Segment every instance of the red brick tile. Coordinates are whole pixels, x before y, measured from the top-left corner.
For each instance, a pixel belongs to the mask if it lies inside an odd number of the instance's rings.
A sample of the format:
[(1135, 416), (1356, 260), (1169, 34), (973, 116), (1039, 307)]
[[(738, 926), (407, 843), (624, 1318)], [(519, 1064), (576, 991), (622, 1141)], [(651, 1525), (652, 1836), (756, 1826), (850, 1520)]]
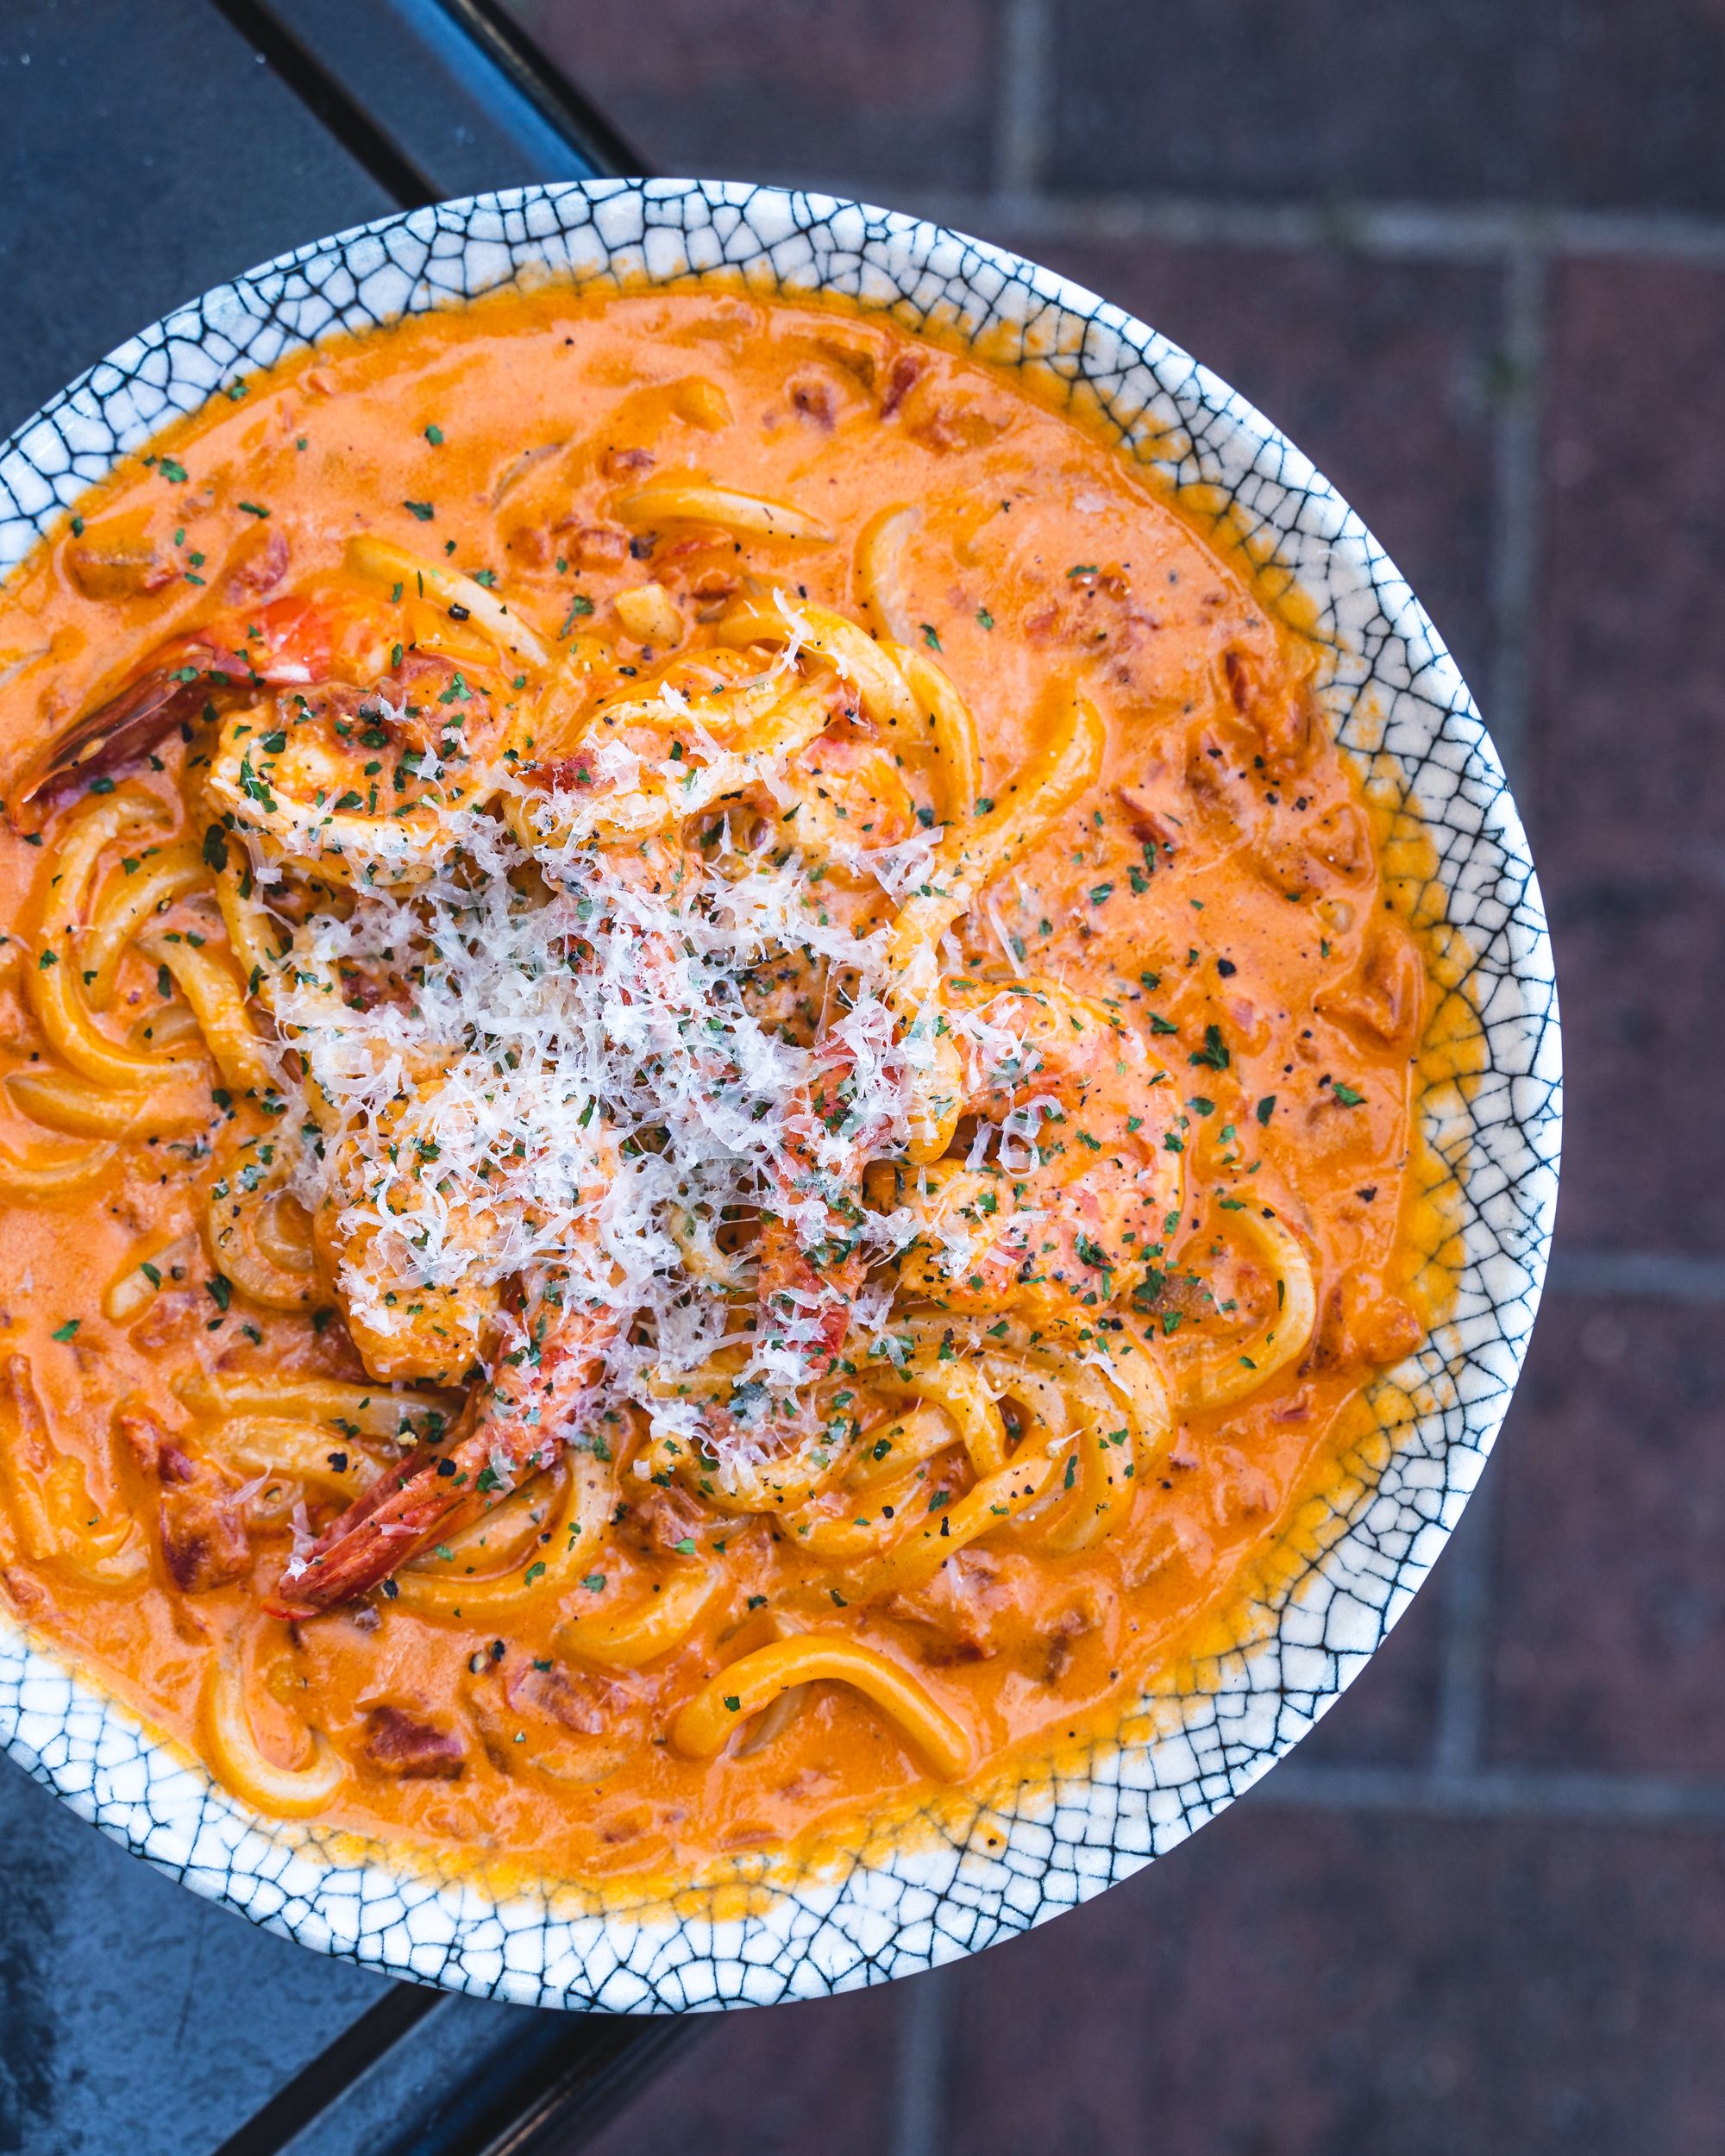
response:
[(998, 9), (987, 0), (662, 0), (648, 13), (624, 6), (591, 7), (577, 0), (518, 0), (518, 10), (552, 58), (615, 119), (657, 170), (678, 175), (778, 179), (891, 199), (913, 186), (980, 186), (987, 178)]
[(1239, 388), (1312, 458), (1358, 511), (1407, 575), (1475, 686), (1483, 687), (1490, 640), (1494, 359), (1502, 338), (1500, 281), (1490, 270), (1381, 260), (1339, 252), (1286, 253), (1155, 244), (1056, 243), (1040, 239), (1023, 249), (1138, 315)]
[(1725, 1347), (1716, 1312), (1557, 1298), (1546, 1306), (1499, 1457), (1499, 1557), (1490, 1748), (1497, 1760), (1716, 1775), (1725, 1771), (1725, 1716), (1720, 1713), (1719, 1672), (1725, 1652)]
[(1565, 1013), (1567, 1117), (1564, 1230), (1579, 1242), (1716, 1250), (1725, 1245), (1725, 1136), (1714, 1071), (1725, 1031), (1716, 982), (1725, 950), (1725, 613), (1718, 600), (1725, 559), (1725, 273), (1695, 265), (1620, 261), (1570, 263), (1556, 278), (1550, 335), (1542, 612), (1534, 739), (1535, 850), (1552, 918)]
[(1245, 1801), (1151, 1871), (1030, 1937), (965, 1964), (957, 1974), (944, 2131), (931, 2144), (954, 2156), (1138, 2156), (1149, 2149), (1226, 2156), (1712, 2156), (1725, 2097), (1725, 1866), (1716, 1835), (1534, 1821), (1465, 1822), (1276, 1809)]
[(1725, 16), (1705, 0), (1639, 0), (1632, 6), (1565, 0), (1517, 6), (1501, 0), (1444, 0), (1444, 5), (1386, 5), (1377, 0), (1057, 0), (1053, 185), (1088, 191), (1132, 189), (1321, 203), (1364, 195), (1442, 203), (1491, 201), (1716, 210), (1725, 204), (1725, 165), (1716, 154), (1715, 120), (1725, 87)]
[(588, 2156), (877, 2156), (891, 2144), (896, 2036), (906, 1988), (900, 1984), (815, 2002), (726, 2015), (588, 2148)]

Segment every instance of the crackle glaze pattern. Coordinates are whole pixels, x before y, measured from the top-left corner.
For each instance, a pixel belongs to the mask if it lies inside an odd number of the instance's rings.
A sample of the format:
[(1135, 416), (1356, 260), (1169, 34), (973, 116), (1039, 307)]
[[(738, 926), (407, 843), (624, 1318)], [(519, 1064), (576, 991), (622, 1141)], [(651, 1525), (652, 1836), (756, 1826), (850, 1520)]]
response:
[(1465, 943), (1485, 1066), (1465, 1100), (1452, 1086), (1425, 1104), (1438, 1155), (1465, 1175), (1465, 1266), (1452, 1322), (1379, 1392), (1384, 1434), (1223, 1657), (1173, 1674), (1113, 1741), (1054, 1764), (1013, 1798), (912, 1833), (877, 1831), (843, 1871), (787, 1880), (738, 1867), (750, 1897), (691, 1892), (674, 1912), (613, 1890), (600, 1909), (537, 1891), (502, 1896), (392, 1864), (388, 1849), (258, 1821), (97, 1689), (0, 1618), (0, 1736), (16, 1758), (75, 1809), (164, 1871), (307, 1946), (400, 1976), (529, 2002), (643, 2013), (768, 2002), (880, 1982), (982, 1947), (1070, 1908), (1166, 1852), (1268, 1771), (1358, 1674), (1431, 1567), (1473, 1488), (1507, 1407), (1534, 1319), (1556, 1200), (1560, 1054), (1552, 960), (1537, 884), (1502, 770), (1446, 648), (1377, 541), (1297, 449), (1196, 361), (1114, 307), (1002, 251), (910, 219), (814, 196), (730, 184), (609, 181), (507, 193), (411, 213), (310, 246), (207, 294), (102, 360), (0, 448), (0, 572), (11, 567), (114, 459), (217, 388), (321, 336), (461, 300), (524, 274), (628, 282), (720, 275), (766, 292), (833, 289), (894, 310), (907, 326), (942, 324), (1092, 395), (1134, 455), (1178, 483), (1201, 486), (1302, 588), (1331, 646), (1325, 693), (1336, 730), (1384, 787), (1415, 796), (1433, 843), (1448, 918)]

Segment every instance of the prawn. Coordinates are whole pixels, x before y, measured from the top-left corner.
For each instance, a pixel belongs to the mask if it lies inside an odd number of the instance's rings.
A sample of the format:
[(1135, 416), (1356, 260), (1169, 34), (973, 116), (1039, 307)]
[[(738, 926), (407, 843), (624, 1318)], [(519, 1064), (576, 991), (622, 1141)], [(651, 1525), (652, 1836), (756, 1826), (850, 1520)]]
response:
[(337, 679), (368, 684), (386, 673), (397, 616), (373, 595), (342, 587), (288, 594), (253, 611), (235, 610), (214, 615), (204, 624), (160, 646), (132, 680), (56, 738), (14, 795), (14, 813), (34, 807), (40, 818), (67, 792), (139, 761), (179, 726), (198, 717), (212, 689), (300, 686)]
[(430, 1438), (373, 1482), (302, 1555), (291, 1561), (267, 1609), (287, 1620), (311, 1617), (370, 1591), (461, 1520), (502, 1501), (522, 1481), (556, 1463), (596, 1383), (624, 1313), (613, 1307), (559, 1302), (548, 1287), (529, 1302), (521, 1349), (499, 1359), (493, 1376), (473, 1394), (447, 1441)]

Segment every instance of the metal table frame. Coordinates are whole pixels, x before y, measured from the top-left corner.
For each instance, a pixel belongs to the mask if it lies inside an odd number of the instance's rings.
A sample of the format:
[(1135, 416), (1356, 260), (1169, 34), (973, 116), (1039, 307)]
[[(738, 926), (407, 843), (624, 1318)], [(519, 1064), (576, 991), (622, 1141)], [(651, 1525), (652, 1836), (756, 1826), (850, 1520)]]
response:
[[(494, 186), (646, 170), (638, 154), (492, 0), (208, 0), (275, 79), (389, 200), (405, 209)], [(229, 2156), (565, 2156), (586, 2144), (694, 2034), (688, 2021), (510, 2009), (501, 2026), (468, 2000), (397, 1983), (286, 2082), (212, 2153)]]

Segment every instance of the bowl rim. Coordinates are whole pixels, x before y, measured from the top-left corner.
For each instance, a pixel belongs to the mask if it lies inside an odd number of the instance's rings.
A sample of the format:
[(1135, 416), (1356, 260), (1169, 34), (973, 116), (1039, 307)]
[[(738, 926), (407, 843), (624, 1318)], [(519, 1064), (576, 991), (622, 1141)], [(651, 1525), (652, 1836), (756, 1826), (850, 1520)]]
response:
[(1464, 1118), (1470, 1163), (1465, 1293), (1447, 1362), (1431, 1349), (1432, 1405), (1409, 1415), (1382, 1472), (1364, 1481), (1334, 1538), (1266, 1609), (1276, 1627), (1207, 1664), (1194, 1690), (1009, 1803), (979, 1802), (967, 1832), (912, 1848), (871, 1841), (847, 1871), (756, 1887), (753, 1908), (692, 1890), (676, 1906), (611, 1895), (576, 1908), (557, 1896), (493, 1895), (474, 1877), (439, 1879), (386, 1848), (257, 1819), (135, 1714), (0, 1613), (0, 1745), (72, 1808), (156, 1867), (282, 1935), (389, 1975), (526, 2002), (639, 2013), (695, 2010), (826, 1994), (932, 1967), (1043, 1922), (1164, 1854), (1253, 1783), (1327, 1711), (1386, 1637), (1449, 1536), (1501, 1426), (1537, 1309), (1555, 1210), (1561, 1114), (1559, 1031), (1549, 939), (1527, 845), (1498, 757), (1441, 638), (1365, 524), (1293, 444), (1217, 376), (1126, 310), (1004, 248), (913, 216), (806, 191), (737, 181), (606, 179), (527, 186), (397, 213), (287, 251), (166, 315), (89, 368), (0, 443), (0, 578), (118, 458), (234, 379), (342, 330), (478, 298), (532, 264), (536, 277), (582, 268), (618, 282), (724, 273), (775, 292), (846, 291), (919, 326), (1019, 330), (1022, 357), (1089, 386), (1129, 452), (1175, 481), (1223, 487), (1236, 518), (1276, 548), (1320, 608), (1339, 655), (1326, 690), (1343, 740), (1381, 704), (1382, 743), (1347, 743), (1420, 783), (1422, 811), (1441, 793), (1439, 882), (1477, 946), (1476, 1001), (1491, 1053), (1482, 1087)]

